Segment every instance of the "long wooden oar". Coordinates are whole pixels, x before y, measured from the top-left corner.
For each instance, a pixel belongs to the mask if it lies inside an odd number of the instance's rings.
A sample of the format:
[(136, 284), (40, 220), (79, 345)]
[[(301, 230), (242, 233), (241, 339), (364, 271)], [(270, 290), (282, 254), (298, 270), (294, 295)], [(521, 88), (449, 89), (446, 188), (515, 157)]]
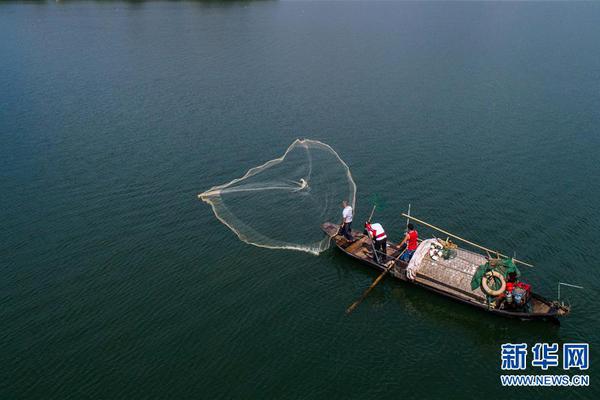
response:
[[(402, 213), (404, 217), (411, 219), (421, 224), (429, 227), (445, 234), (459, 240), (478, 248), (487, 252), (494, 253), (505, 258), (510, 258), (510, 257), (499, 252), (482, 246), (467, 240), (456, 235), (450, 233), (440, 228), (418, 219), (409, 215)], [(515, 259), (512, 260), (515, 262), (530, 267), (534, 267), (534, 265)]]
[(402, 255), (406, 251), (406, 247), (395, 259), (391, 261), (388, 267), (381, 273), (367, 290), (363, 293), (361, 297), (349, 306), (346, 311), (346, 314), (350, 314), (368, 295), (370, 292), (383, 278), (393, 267), (395, 263)]

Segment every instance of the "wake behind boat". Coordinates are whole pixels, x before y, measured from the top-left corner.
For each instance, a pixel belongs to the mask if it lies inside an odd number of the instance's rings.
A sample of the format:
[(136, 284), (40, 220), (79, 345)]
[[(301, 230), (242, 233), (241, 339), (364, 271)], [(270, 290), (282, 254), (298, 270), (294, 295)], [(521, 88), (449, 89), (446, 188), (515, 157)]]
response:
[[(352, 240), (338, 234), (341, 226), (327, 221), (320, 227), (342, 252), (383, 273), (389, 272), (394, 278), (414, 284), (436, 293), (460, 302), (498, 315), (526, 320), (555, 320), (570, 313), (570, 307), (557, 301), (551, 301), (531, 291), (530, 286), (520, 281), (513, 272), (506, 277), (496, 271), (512, 263), (511, 259), (499, 255), (495, 258), (461, 248), (450, 242), (434, 238), (421, 241), (409, 262), (399, 259), (403, 249), (396, 244), (388, 242), (386, 254), (379, 257), (373, 257), (375, 249), (369, 236), (360, 232), (352, 231)], [(477, 282), (477, 287), (473, 288), (474, 282)], [(416, 220), (408, 215), (404, 216)]]

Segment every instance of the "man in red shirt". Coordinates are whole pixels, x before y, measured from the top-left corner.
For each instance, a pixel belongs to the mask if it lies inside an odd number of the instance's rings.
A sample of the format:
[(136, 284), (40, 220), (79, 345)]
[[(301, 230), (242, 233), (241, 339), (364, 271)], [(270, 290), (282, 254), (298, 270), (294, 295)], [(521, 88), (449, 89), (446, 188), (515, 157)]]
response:
[(399, 245), (400, 249), (405, 243), (407, 247), (406, 250), (402, 255), (400, 259), (407, 262), (411, 259), (414, 253), (418, 246), (418, 232), (414, 229), (414, 225), (410, 222), (408, 225), (408, 231), (402, 241)]

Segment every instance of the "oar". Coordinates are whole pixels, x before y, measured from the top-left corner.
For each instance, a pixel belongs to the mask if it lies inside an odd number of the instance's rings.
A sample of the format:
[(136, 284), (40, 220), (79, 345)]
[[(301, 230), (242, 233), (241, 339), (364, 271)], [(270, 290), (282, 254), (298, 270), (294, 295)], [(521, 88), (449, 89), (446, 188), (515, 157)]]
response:
[(390, 261), (390, 265), (380, 274), (369, 288), (364, 292), (360, 298), (347, 308), (346, 313), (348, 315), (367, 297), (370, 292), (383, 278), (393, 267), (395, 263), (402, 255), (406, 251), (406, 247), (394, 260)]
[[(426, 222), (418, 219), (409, 215), (403, 213), (402, 215), (407, 218), (409, 218), (421, 224), (429, 227), (443, 233), (456, 239), (471, 245), (487, 252), (495, 253), (499, 256), (506, 258), (510, 258), (510, 257), (491, 249), (482, 246), (467, 240), (456, 235), (450, 233)], [(513, 261), (529, 267), (535, 267), (528, 263), (515, 259)]]
[(371, 240), (371, 247), (377, 263), (380, 264), (379, 257), (377, 254), (377, 250), (375, 249), (374, 240)]
[(367, 221), (369, 221), (370, 222), (374, 213), (375, 209), (376, 209), (376, 205), (374, 205), (371, 212), (369, 217)]

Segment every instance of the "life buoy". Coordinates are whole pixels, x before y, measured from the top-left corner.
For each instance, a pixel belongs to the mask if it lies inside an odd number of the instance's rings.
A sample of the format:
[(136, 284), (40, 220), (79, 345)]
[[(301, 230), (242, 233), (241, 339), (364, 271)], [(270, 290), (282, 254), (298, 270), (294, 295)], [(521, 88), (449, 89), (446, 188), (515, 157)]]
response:
[[(499, 272), (495, 271), (488, 271), (483, 277), (481, 285), (484, 292), (491, 296), (497, 296), (504, 292), (506, 287), (506, 282), (503, 276)], [(495, 290), (490, 287), (489, 281), (495, 282), (497, 278), (501, 283), (501, 287)]]

